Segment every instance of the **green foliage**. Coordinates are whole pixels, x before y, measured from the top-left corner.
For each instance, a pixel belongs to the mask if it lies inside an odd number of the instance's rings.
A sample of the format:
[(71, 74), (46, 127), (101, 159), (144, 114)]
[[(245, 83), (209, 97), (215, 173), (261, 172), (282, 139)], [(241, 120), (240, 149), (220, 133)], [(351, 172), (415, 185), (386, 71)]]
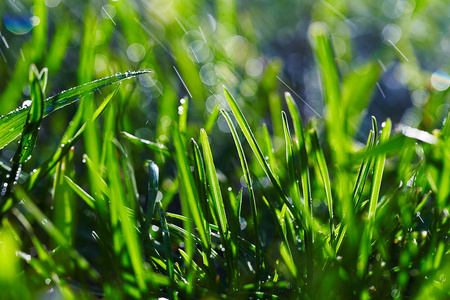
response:
[[(376, 57), (366, 57), (363, 61), (353, 57), (350, 32), (354, 29), (352, 6), (321, 1), (310, 5), (285, 1), (267, 6), (279, 12), (273, 18), (286, 23), (295, 9), (280, 13), (279, 7), (303, 5), (311, 12), (305, 19), (314, 20), (308, 31), (320, 83), (309, 82), (323, 95), (324, 112), (308, 119), (312, 106), (298, 101), (287, 91), (282, 99), (276, 78), (294, 92), (281, 78), (282, 62), (261, 55), (272, 26), (257, 19), (262, 6), (234, 1), (152, 1), (111, 1), (104, 5), (80, 2), (73, 11), (62, 5), (50, 9), (52, 1), (33, 1), (34, 28), (20, 49), (25, 58), (18, 58), (12, 73), (0, 68), (2, 109), (20, 108), (0, 117), (0, 177), (2, 183), (0, 198), (0, 299), (32, 299), (46, 297), (69, 299), (150, 299), (154, 298), (183, 299), (359, 299), (399, 297), (445, 299), (450, 297), (449, 279), (450, 231), (450, 113), (442, 113), (448, 105), (448, 92), (435, 89), (413, 53), (416, 46), (403, 6), (398, 26), (404, 31), (392, 55), (382, 46)], [(420, 115), (418, 124), (382, 120), (379, 133), (377, 120), (372, 116), (372, 129), (361, 134), (360, 129), (384, 68), (379, 56), (387, 63), (397, 56), (401, 59), (395, 72), (413, 95), (415, 114)], [(428, 6), (417, 0), (410, 19), (421, 22), (431, 8), (440, 8), (437, 0)], [(31, 98), (21, 107), (18, 103), (23, 92)], [(44, 95), (76, 85), (46, 99)], [(73, 12), (81, 17), (77, 22), (68, 18)], [(390, 0), (382, 8), (389, 13)], [(429, 101), (416, 100), (425, 94)]]

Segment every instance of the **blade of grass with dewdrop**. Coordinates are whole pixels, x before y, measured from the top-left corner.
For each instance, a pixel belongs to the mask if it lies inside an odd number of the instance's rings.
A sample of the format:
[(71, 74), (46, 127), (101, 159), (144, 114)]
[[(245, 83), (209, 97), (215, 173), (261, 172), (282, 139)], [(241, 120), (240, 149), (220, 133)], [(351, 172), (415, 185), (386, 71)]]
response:
[(148, 188), (148, 193), (147, 206), (145, 214), (145, 221), (142, 227), (141, 235), (141, 239), (143, 240), (147, 239), (149, 235), (149, 231), (151, 224), (155, 212), (157, 201), (157, 196), (159, 184), (159, 169), (157, 165), (152, 161), (148, 160), (145, 165), (148, 172), (149, 177)]
[(311, 141), (312, 149), (313, 154), (315, 158), (325, 190), (329, 216), (331, 244), (333, 244), (334, 236), (334, 222), (333, 203), (333, 199), (331, 189), (331, 181), (330, 181), (328, 169), (322, 149), (319, 143), (317, 132), (314, 128), (309, 131), (309, 136)]
[[(174, 280), (174, 264), (172, 254), (172, 245), (169, 231), (167, 222), (164, 211), (163, 212), (161, 203), (158, 203), (158, 208), (160, 219), (162, 231), (163, 244), (164, 244), (166, 260), (167, 262), (167, 275), (173, 282)], [(177, 299), (177, 296), (174, 290), (170, 289), (169, 290), (169, 298), (172, 299)]]
[[(222, 110), (221, 113), (225, 118), (227, 122), (233, 137), (237, 150), (246, 182), (248, 190), (250, 201), (252, 216), (254, 222), (253, 227), (254, 231), (256, 251), (255, 262), (255, 270), (256, 280), (255, 284), (258, 289), (260, 285), (261, 275), (260, 273), (262, 260), (261, 259), (261, 247), (259, 237), (258, 211), (251, 177), (248, 165), (243, 149), (242, 145), (235, 127), (230, 117), (226, 111)], [(240, 222), (240, 212), (242, 200), (239, 204), (234, 207), (236, 211), (235, 212), (237, 218), (236, 222)]]
[(68, 248), (69, 253), (72, 258), (77, 264), (80, 269), (86, 271), (91, 278), (96, 280), (100, 278), (99, 273), (91, 267), (88, 261), (83, 257), (74, 249), (68, 246), (69, 245), (63, 234), (57, 229), (54, 225), (42, 212), (33, 202), (26, 193), (20, 186), (16, 186), (14, 196), (18, 201), (20, 200), (24, 209), (30, 213), (30, 214), (37, 223), (56, 243), (62, 247)]
[[(357, 268), (357, 272), (359, 277), (363, 277), (366, 272), (369, 257), (371, 250), (371, 244), (372, 234), (374, 227), (375, 220), (377, 207), (384, 168), (386, 156), (384, 153), (375, 157), (374, 169), (373, 174), (373, 179), (370, 196), (369, 203), (369, 207), (368, 220), (362, 237), (360, 249), (360, 254), (358, 259)], [(379, 143), (384, 143), (388, 141), (390, 136), (392, 123), (391, 123), (390, 119), (387, 119), (384, 124), (384, 128), (382, 130)]]
[[(174, 126), (172, 132), (173, 140), (175, 151), (175, 159), (179, 174), (179, 178), (182, 190), (185, 195), (182, 199), (182, 205), (189, 209), (189, 211), (197, 228), (200, 238), (202, 246), (206, 249), (210, 247), (209, 241), (206, 230), (204, 226), (204, 215), (197, 201), (198, 197), (196, 189), (194, 189), (195, 184), (191, 174), (190, 167), (183, 141), (177, 126)], [(189, 251), (185, 251), (190, 255), (193, 255)], [(189, 245), (186, 242), (186, 250)], [(193, 247), (192, 243), (190, 246)]]
[(125, 132), (121, 132), (122, 136), (135, 145), (147, 148), (148, 149), (155, 152), (156, 154), (160, 154), (165, 156), (166, 157), (170, 158), (171, 154), (167, 147), (159, 143), (152, 142), (144, 139), (139, 138), (129, 133)]
[[(36, 183), (39, 180), (45, 176), (70, 149), (81, 137), (85, 129), (86, 124), (84, 124), (76, 131), (74, 131), (74, 135), (68, 134), (68, 131), (72, 131), (70, 124), (60, 143), (54, 154), (39, 167), (33, 173), (30, 177), (30, 180), (28, 185), (28, 189), (31, 189)], [(93, 122), (97, 121), (100, 116), (108, 106), (108, 105), (116, 95), (119, 89), (120, 83), (105, 99), (102, 103), (96, 110), (94, 113), (92, 121)]]
[[(151, 72), (152, 71), (137, 71), (135, 72), (119, 73), (115, 75), (87, 83), (67, 90), (48, 98), (44, 102), (44, 117), (65, 106), (75, 102), (81, 98), (98, 90), (104, 87), (123, 80)], [(19, 108), (0, 118), (0, 149), (1, 149), (12, 141), (21, 134), (24, 125), (30, 108), (26, 107), (27, 108)]]
[(228, 90), (224, 86), (224, 91), (229, 105), (236, 119), (238, 124), (245, 136), (259, 163), (268, 177), (272, 183), (283, 202), (289, 207), (293, 207), (288, 200), (286, 195), (265, 159), (263, 154), (250, 128), (250, 127), (237, 103)]
[[(116, 222), (120, 219), (120, 227), (117, 222), (115, 226), (113, 222), (113, 229), (117, 231), (121, 229), (121, 238), (125, 244), (130, 261), (136, 278), (136, 282), (140, 292), (145, 294), (147, 291), (147, 287), (145, 279), (145, 273), (140, 244), (135, 226), (136, 226), (136, 220), (127, 213), (124, 201), (126, 197), (123, 183), (121, 179), (121, 172), (119, 163), (117, 160), (115, 151), (116, 148), (113, 141), (112, 133), (107, 137), (105, 142), (109, 144), (107, 149), (106, 158), (107, 176), (111, 191), (109, 196), (112, 216), (115, 214)], [(123, 251), (119, 248), (116, 248), (116, 250)]]
[(219, 232), (221, 237), (221, 241), (225, 249), (225, 259), (227, 263), (226, 267), (227, 273), (227, 280), (232, 288), (236, 286), (237, 282), (236, 272), (233, 272), (233, 261), (238, 258), (233, 258), (230, 247), (230, 235), (228, 229), (227, 219), (224, 207), (223, 197), (221, 192), (216, 169), (214, 165), (212, 153), (207, 135), (205, 130), (201, 128), (200, 136), (204, 159), (206, 180), (209, 187), (209, 195), (213, 209), (219, 228)]
[(28, 160), (34, 148), (40, 126), (44, 113), (44, 94), (39, 77), (39, 73), (35, 65), (31, 65), (29, 75), (30, 89), (31, 99), (32, 103), (24, 126), (21, 139), (17, 150), (12, 160), (13, 163), (21, 164)]
[(180, 132), (185, 133), (186, 129), (187, 120), (188, 108), (188, 99), (189, 98), (185, 97), (180, 100), (180, 106), (178, 107), (179, 121), (179, 128)]
[[(22, 130), (22, 137), (11, 161), (13, 163), (9, 174), (9, 178), (2, 184), (0, 196), (0, 211), (3, 213), (10, 209), (13, 203), (12, 199), (9, 197), (13, 187), (16, 183), (20, 175), (21, 168), (21, 164), (27, 161), (31, 156), (32, 151), (33, 151), (43, 116), (44, 104), (43, 104), (45, 96), (44, 96), (39, 72), (35, 65), (31, 65), (29, 71), (29, 76), (30, 90), (32, 101), (30, 108), (27, 115), (25, 124)], [(43, 72), (43, 84), (47, 81), (46, 76), (47, 72)]]

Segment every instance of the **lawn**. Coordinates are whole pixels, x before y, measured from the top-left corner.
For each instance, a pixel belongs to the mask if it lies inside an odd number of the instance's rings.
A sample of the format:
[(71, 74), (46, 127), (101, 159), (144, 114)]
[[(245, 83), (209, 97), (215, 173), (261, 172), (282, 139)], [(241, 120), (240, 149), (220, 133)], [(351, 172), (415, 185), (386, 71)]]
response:
[(0, 284), (0, 299), (387, 299), (391, 298), (450, 299), (450, 95), (450, 41), (447, 36), (449, 4), (443, 0), (328, 1), (144, 0), (117, 1), (13, 0), (0, 2)]

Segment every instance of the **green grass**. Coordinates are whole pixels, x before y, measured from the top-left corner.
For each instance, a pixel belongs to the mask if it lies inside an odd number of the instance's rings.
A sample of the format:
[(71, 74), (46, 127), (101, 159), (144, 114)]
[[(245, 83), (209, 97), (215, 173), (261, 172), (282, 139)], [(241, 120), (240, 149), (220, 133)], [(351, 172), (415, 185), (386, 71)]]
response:
[[(25, 56), (8, 76), (0, 69), (8, 84), (0, 83), (2, 109), (13, 110), (0, 118), (1, 178), (0, 213), (0, 299), (35, 299), (53, 294), (64, 299), (146, 299), (163, 297), (170, 299), (343, 299), (414, 298), (445, 299), (450, 297), (449, 189), (450, 161), (450, 113), (444, 121), (433, 113), (439, 107), (448, 105), (448, 91), (433, 90), (425, 79), (416, 84), (405, 83), (410, 91), (426, 91), (428, 100), (421, 108), (422, 116), (417, 128), (372, 117), (372, 129), (365, 133), (366, 145), (358, 141), (356, 135), (382, 73), (375, 56), (363, 62), (352, 61), (351, 52), (336, 58), (335, 27), (339, 27), (335, 15), (326, 9), (330, 4), (319, 3), (311, 9), (312, 22), (308, 33), (319, 76), (324, 112), (308, 120), (309, 108), (278, 86), (277, 77), (282, 77), (279, 59), (264, 61), (258, 47), (259, 30), (253, 26), (252, 16), (235, 1), (219, 1), (213, 8), (198, 0), (189, 5), (176, 0), (171, 8), (156, 0), (145, 18), (139, 9), (122, 1), (108, 2), (109, 17), (98, 13), (102, 8), (94, 4), (80, 4), (83, 19), (75, 25), (67, 16), (72, 12), (60, 6), (52, 9), (35, 0), (34, 13), (41, 21), (21, 48)], [(403, 36), (398, 45), (411, 60), (406, 61), (399, 55), (402, 67), (416, 70), (424, 79), (429, 77), (414, 58), (413, 41)], [(210, 10), (218, 24), (215, 32), (208, 25), (211, 17), (196, 14), (195, 7)], [(19, 101), (25, 86), (29, 86), (30, 104), (21, 108)], [(76, 66), (64, 61), (66, 54), (80, 57)], [(415, 19), (426, 12), (426, 7), (416, 4)], [(70, 28), (76, 26), (79, 34), (76, 46)], [(208, 48), (196, 52), (185, 44)], [(378, 55), (392, 58), (383, 47)], [(254, 74), (261, 62), (261, 73)]]

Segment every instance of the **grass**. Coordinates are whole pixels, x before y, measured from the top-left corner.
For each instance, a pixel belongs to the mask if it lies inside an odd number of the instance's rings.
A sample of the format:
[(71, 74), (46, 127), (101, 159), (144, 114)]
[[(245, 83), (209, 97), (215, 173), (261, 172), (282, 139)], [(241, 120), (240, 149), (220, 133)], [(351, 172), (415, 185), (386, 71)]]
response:
[[(59, 16), (38, 0), (33, 13), (41, 20), (20, 50), (26, 54), (24, 61), (19, 60), (2, 91), (2, 102), (10, 113), (0, 117), (1, 178), (0, 215), (0, 286), (2, 299), (32, 299), (53, 295), (64, 299), (219, 298), (241, 299), (416, 298), (444, 299), (450, 296), (449, 230), (450, 118), (439, 119), (429, 112), (447, 103), (447, 91), (428, 90), (428, 102), (424, 104), (421, 122), (415, 127), (372, 118), (372, 128), (365, 132), (365, 146), (356, 136), (381, 74), (375, 58), (350, 68), (341, 67), (331, 35), (335, 18), (320, 15), (321, 9), (312, 14), (321, 21), (311, 23), (308, 33), (319, 76), (325, 109), (313, 118), (305, 118), (310, 108), (287, 92), (280, 98), (277, 80), (281, 68), (278, 60), (267, 61), (259, 74), (251, 75), (260, 67), (255, 29), (244, 14), (238, 14), (237, 2), (219, 1), (216, 7), (217, 32), (208, 31), (204, 18), (191, 10), (203, 4), (178, 2), (173, 7), (155, 6), (159, 22), (148, 22), (136, 7), (117, 1), (102, 7), (109, 15), (97, 15), (98, 7), (93, 4), (79, 6), (86, 10), (77, 52), (79, 63), (66, 72), (64, 58), (76, 50), (69, 49), (72, 20), (60, 17), (71, 13), (59, 7)], [(29, 86), (30, 102), (21, 108), (18, 102), (24, 86)], [(403, 68), (419, 67), (415, 59), (405, 61), (398, 53)], [(56, 87), (67, 88), (68, 82), (75, 87), (46, 98)], [(57, 76), (73, 72), (73, 78), (61, 83)], [(193, 16), (188, 22), (177, 13), (181, 11)], [(407, 49), (411, 43), (403, 37), (399, 45)], [(163, 41), (156, 39), (163, 29), (168, 32)], [(210, 52), (191, 48), (202, 43)], [(250, 48), (244, 59), (237, 49)], [(244, 25), (237, 27), (238, 17)]]

